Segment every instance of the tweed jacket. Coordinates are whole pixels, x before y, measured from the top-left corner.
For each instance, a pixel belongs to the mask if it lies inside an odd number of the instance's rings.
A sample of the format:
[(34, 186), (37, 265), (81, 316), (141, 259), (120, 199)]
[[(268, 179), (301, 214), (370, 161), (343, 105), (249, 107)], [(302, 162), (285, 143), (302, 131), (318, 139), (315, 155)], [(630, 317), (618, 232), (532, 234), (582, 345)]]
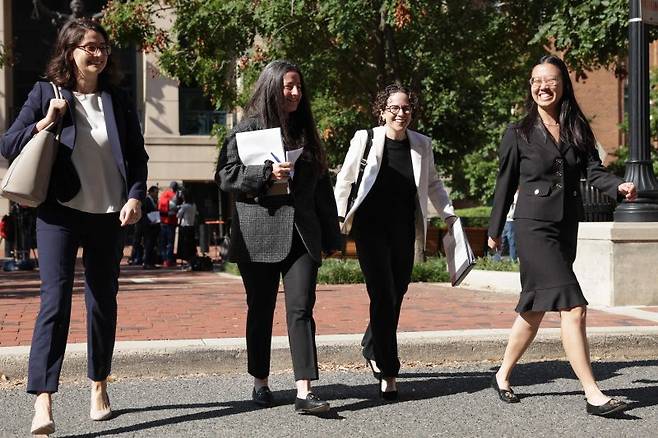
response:
[(618, 198), (618, 186), (624, 181), (610, 173), (603, 167), (597, 152), (594, 148), (586, 154), (579, 153), (572, 145), (556, 144), (551, 136), (543, 126), (536, 125), (528, 139), (524, 139), (516, 125), (512, 124), (507, 128), (499, 148), (499, 167), (488, 233), (493, 237), (500, 236), (517, 187), (519, 188), (519, 194), (513, 218), (524, 218), (544, 221), (559, 222), (564, 218), (566, 209), (577, 212), (572, 216), (582, 220), (584, 215), (579, 183), (581, 176), (586, 176), (588, 183), (614, 199)]
[[(113, 157), (124, 181), (124, 198), (144, 199), (146, 191), (147, 167), (148, 156), (144, 147), (144, 142), (135, 107), (128, 103), (127, 97), (118, 88), (100, 92), (108, 135)], [(69, 89), (61, 89), (62, 97), (67, 101), (68, 107), (62, 121), (62, 129), (60, 143), (49, 186), (49, 193), (46, 202), (51, 202), (56, 199), (64, 202), (73, 198), (80, 189), (80, 182), (71, 158), (76, 138), (75, 107), (76, 100)], [(54, 96), (54, 91), (50, 82), (38, 81), (33, 87), (17, 118), (0, 140), (0, 151), (5, 158), (12, 161), (32, 137), (36, 123), (46, 116), (50, 101)]]
[(295, 164), (295, 172), (290, 184), (290, 195), (265, 195), (271, 183), (269, 179), (272, 171), (272, 161), (267, 161), (261, 165), (244, 165), (239, 158), (235, 133), (262, 129), (256, 119), (246, 119), (240, 123), (225, 141), (220, 154), (215, 175), (215, 179), (221, 189), (234, 194), (235, 208), (231, 226), (231, 244), (229, 252), (229, 260), (237, 262), (259, 262), (274, 263), (282, 261), (289, 253), (292, 245), (293, 229), (297, 230), (309, 254), (319, 264), (322, 259), (322, 251), (329, 253), (340, 249), (342, 243), (338, 225), (336, 206), (328, 173), (321, 175), (317, 174), (314, 165), (302, 155)]
[[(342, 233), (346, 234), (350, 232), (354, 215), (373, 186), (379, 172), (384, 151), (386, 127), (382, 126), (373, 129), (373, 135), (372, 146), (369, 152), (361, 183), (358, 190), (356, 198), (351, 209), (347, 211), (347, 204), (352, 184), (357, 180), (360, 162), (363, 156), (367, 140), (367, 130), (358, 130), (352, 139), (342, 167), (338, 175), (334, 191), (342, 224), (341, 229)], [(430, 138), (412, 130), (407, 129), (411, 152), (411, 158), (415, 183), (417, 188), (415, 233), (417, 243), (424, 249), (426, 239), (428, 212), (428, 201), (432, 202), (442, 219), (455, 215), (453, 207), (446, 191), (436, 171)]]

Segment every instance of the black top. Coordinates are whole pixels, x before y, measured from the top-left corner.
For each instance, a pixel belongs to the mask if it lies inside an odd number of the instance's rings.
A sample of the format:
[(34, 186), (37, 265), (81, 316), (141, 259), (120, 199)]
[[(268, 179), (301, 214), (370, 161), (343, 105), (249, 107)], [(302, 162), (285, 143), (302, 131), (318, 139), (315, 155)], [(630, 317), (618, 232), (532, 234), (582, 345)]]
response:
[(357, 212), (358, 221), (372, 225), (380, 222), (383, 215), (388, 222), (401, 223), (413, 223), (415, 211), (416, 187), (411, 159), (409, 138), (398, 141), (386, 137), (384, 147), (381, 166), (374, 184)]

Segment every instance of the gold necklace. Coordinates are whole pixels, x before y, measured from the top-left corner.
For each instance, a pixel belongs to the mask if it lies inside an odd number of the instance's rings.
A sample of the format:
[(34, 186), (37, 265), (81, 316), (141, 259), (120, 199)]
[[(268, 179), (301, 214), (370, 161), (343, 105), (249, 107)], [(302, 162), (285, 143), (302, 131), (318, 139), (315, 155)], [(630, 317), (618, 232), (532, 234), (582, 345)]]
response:
[(559, 123), (549, 123), (542, 120), (542, 123), (546, 126), (550, 126), (554, 127), (559, 126)]

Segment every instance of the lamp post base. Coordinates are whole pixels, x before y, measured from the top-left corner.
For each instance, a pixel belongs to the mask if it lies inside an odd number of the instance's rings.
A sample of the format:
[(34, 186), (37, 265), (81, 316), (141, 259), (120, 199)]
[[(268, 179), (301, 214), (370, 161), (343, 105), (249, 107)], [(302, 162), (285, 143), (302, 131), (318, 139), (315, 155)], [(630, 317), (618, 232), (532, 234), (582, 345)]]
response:
[(658, 222), (658, 203), (656, 203), (656, 199), (652, 197), (638, 197), (634, 202), (623, 202), (617, 207), (614, 213), (614, 222)]

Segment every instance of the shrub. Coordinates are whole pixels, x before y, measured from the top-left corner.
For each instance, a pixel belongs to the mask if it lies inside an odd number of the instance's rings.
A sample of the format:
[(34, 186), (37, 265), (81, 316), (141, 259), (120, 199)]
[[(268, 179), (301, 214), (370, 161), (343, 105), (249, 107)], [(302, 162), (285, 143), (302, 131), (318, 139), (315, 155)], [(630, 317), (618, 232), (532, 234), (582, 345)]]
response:
[(519, 264), (515, 263), (508, 259), (501, 259), (499, 262), (492, 257), (483, 257), (476, 260), (476, 265), (474, 269), (483, 270), (496, 271), (519, 272)]
[(351, 259), (325, 259), (319, 269), (317, 282), (321, 284), (346, 284), (363, 283), (364, 281), (363, 275), (357, 260)]

